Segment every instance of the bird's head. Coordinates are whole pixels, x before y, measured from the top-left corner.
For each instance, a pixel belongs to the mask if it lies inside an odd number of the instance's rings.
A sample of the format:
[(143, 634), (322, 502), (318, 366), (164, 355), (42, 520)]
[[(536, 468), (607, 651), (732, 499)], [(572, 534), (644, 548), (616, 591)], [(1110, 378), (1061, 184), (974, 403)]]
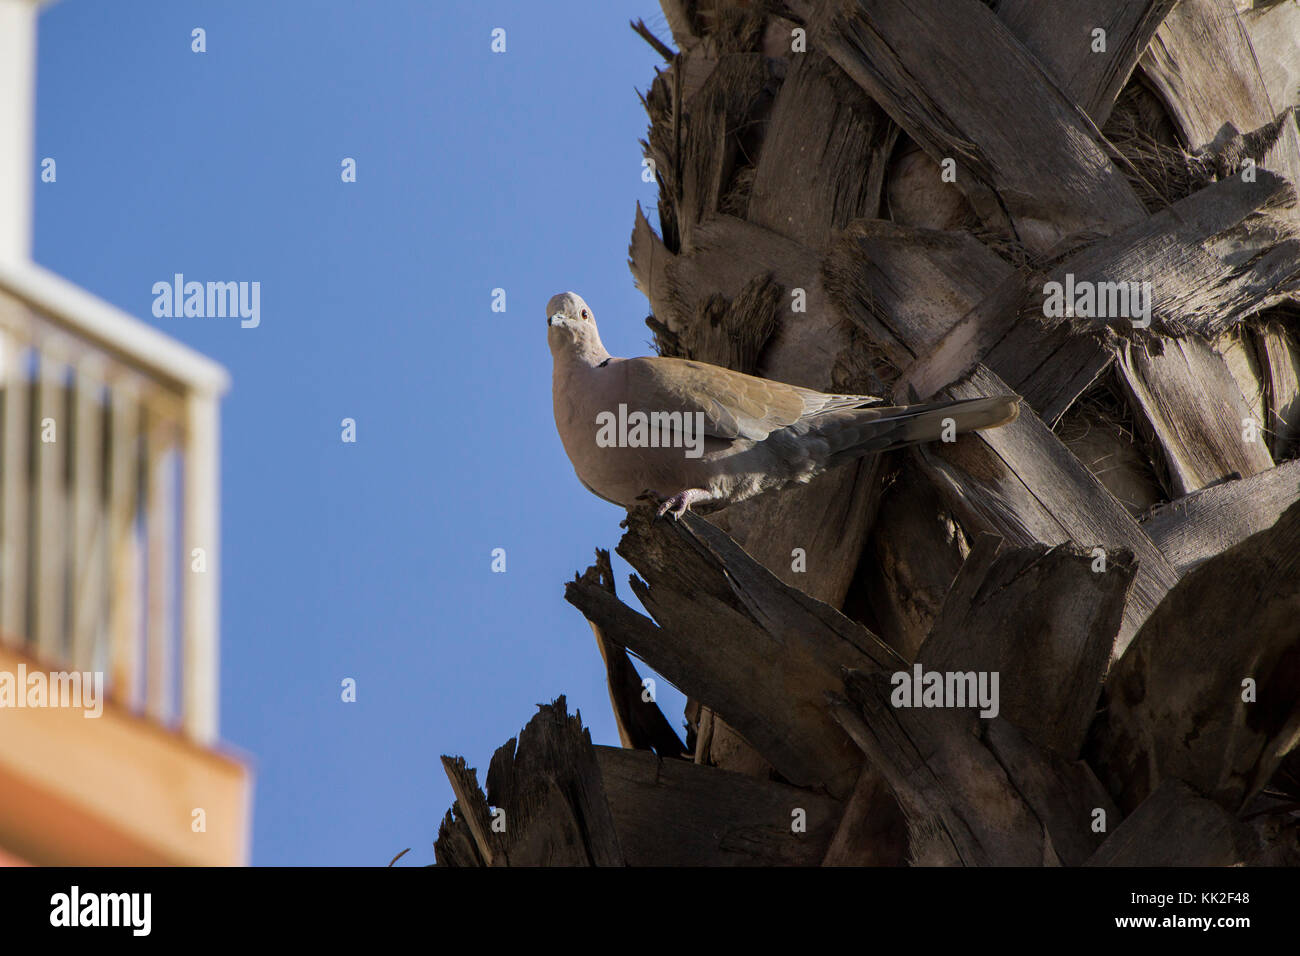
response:
[(584, 322), (594, 325), (594, 318), (588, 305), (580, 296), (572, 292), (565, 292), (553, 296), (548, 302), (546, 308), (548, 323), (550, 327), (567, 322)]
[(566, 354), (576, 358), (602, 360), (609, 356), (600, 341), (592, 310), (577, 293), (565, 292), (553, 296), (547, 304), (548, 342), (554, 355)]

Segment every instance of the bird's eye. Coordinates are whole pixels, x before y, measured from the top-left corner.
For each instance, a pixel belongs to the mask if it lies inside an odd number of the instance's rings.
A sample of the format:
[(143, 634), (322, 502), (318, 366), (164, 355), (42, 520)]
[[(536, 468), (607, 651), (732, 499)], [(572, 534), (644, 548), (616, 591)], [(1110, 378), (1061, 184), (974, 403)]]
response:
[(588, 310), (584, 309), (581, 312), (581, 317), (585, 320), (590, 320), (590, 314)]

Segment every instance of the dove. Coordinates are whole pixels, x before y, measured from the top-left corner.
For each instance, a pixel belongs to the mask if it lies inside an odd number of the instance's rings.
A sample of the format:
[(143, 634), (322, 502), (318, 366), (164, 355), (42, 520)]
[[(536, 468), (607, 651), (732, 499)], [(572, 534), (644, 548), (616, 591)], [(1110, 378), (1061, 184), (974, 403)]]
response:
[(1019, 395), (896, 406), (870, 395), (828, 394), (692, 360), (666, 357), (616, 358), (602, 344), (592, 310), (579, 295), (569, 291), (553, 296), (547, 304), (548, 342), (553, 358), (553, 404), (557, 433), (581, 483), (596, 496), (629, 509), (648, 499), (657, 504), (657, 516), (681, 517), (687, 510), (708, 513), (755, 496), (805, 483), (825, 471), (875, 453), (1009, 423), (1019, 415)]

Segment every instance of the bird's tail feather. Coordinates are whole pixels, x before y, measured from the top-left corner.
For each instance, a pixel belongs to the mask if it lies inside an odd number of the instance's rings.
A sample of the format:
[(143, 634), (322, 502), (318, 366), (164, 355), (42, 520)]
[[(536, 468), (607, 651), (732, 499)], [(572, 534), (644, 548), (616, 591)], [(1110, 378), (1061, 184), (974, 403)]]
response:
[(837, 414), (834, 422), (819, 430), (831, 445), (827, 466), (833, 466), (873, 453), (880, 453), (914, 444), (940, 440), (947, 434), (961, 434), (1011, 423), (1018, 417), (1020, 396), (1010, 395), (996, 397), (900, 406), (878, 407)]

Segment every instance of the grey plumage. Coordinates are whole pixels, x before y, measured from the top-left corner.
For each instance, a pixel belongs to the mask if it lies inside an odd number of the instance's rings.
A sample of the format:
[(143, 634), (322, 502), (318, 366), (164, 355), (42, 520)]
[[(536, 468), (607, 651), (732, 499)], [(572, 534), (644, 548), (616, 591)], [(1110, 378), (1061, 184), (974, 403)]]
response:
[[(808, 481), (830, 468), (879, 452), (941, 438), (950, 422), (954, 434), (1006, 424), (1018, 416), (1018, 395), (890, 407), (874, 396), (827, 394), (689, 360), (656, 357), (625, 359), (611, 357), (601, 343), (592, 311), (580, 297), (570, 292), (554, 296), (547, 305), (548, 340), (553, 356), (553, 401), (557, 430), (580, 481), (594, 494), (628, 508), (647, 492), (663, 502), (660, 511), (678, 515), (690, 507), (706, 512), (773, 490)], [(638, 415), (661, 426), (641, 433), (628, 429), (629, 442), (609, 443), (611, 423), (636, 420)]]

